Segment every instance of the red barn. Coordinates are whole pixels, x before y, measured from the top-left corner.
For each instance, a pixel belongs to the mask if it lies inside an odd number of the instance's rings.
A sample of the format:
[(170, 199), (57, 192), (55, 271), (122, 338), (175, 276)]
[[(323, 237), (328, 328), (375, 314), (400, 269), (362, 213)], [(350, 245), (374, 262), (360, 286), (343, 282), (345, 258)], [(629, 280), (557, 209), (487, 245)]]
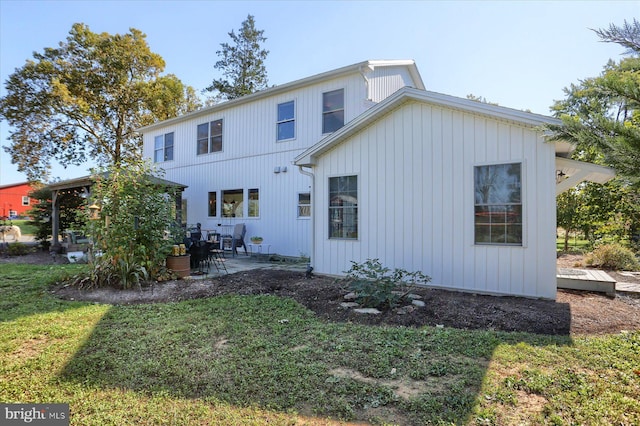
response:
[(21, 183), (17, 183), (0, 186), (0, 217), (14, 217), (25, 216), (27, 211), (31, 209), (33, 203), (28, 194), (36, 188), (29, 182), (25, 182)]

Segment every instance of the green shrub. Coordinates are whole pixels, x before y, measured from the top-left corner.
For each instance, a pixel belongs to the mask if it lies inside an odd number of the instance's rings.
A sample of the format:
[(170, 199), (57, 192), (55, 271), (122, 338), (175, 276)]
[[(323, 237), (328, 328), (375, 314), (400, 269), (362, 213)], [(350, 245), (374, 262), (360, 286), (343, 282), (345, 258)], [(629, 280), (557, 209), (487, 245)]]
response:
[(633, 271), (640, 270), (640, 263), (631, 250), (617, 243), (613, 243), (609, 244), (605, 244), (598, 247), (592, 252), (588, 254), (585, 260), (588, 265), (614, 270), (629, 270)]
[(28, 254), (31, 250), (30, 247), (23, 243), (17, 242), (12, 243), (8, 244), (8, 254), (11, 256), (20, 256)]
[[(346, 280), (349, 284), (350, 289), (356, 294), (356, 301), (365, 307), (382, 309), (396, 307), (401, 300), (405, 299), (415, 285), (430, 282), (431, 278), (419, 271), (411, 272), (397, 268), (392, 271), (388, 268), (383, 266), (378, 259), (368, 259), (362, 263), (351, 261), (352, 265), (350, 270), (346, 271)], [(403, 291), (399, 291), (402, 287)]]

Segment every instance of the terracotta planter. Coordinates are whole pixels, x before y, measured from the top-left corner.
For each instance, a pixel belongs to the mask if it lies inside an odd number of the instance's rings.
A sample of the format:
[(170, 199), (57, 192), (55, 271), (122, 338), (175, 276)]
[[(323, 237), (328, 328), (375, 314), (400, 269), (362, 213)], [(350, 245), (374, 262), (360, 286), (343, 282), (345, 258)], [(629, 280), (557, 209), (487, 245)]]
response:
[(183, 256), (167, 256), (166, 263), (167, 268), (171, 270), (180, 278), (184, 278), (190, 276), (190, 255), (188, 254)]

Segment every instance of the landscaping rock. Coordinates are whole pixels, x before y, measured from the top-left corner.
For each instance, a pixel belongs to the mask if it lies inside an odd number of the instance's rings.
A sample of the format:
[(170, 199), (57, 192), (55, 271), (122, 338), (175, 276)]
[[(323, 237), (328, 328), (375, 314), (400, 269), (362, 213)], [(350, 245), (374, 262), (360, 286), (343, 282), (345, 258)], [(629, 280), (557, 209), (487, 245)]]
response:
[(353, 312), (367, 314), (375, 314), (373, 315), (381, 314), (381, 311), (377, 310), (379, 309), (371, 308), (357, 308), (359, 309), (354, 309)]
[(354, 292), (351, 292), (347, 294), (343, 297), (344, 299), (345, 300), (354, 300), (358, 297), (357, 296)]
[(351, 308), (359, 306), (359, 304), (355, 302), (344, 302), (340, 303), (340, 306), (344, 308)]
[(424, 307), (426, 303), (420, 300), (413, 300), (412, 303), (412, 305), (419, 307)]

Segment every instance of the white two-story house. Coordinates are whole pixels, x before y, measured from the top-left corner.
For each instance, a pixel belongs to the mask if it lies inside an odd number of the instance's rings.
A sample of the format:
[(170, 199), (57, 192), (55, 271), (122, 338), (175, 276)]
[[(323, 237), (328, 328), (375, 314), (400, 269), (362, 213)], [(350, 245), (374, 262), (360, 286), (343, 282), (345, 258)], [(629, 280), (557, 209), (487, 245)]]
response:
[(553, 118), (426, 91), (414, 61), (394, 61), (367, 61), (299, 80), (142, 128), (145, 155), (166, 171), (165, 179), (188, 186), (183, 194), (183, 218), (189, 224), (200, 223), (203, 229), (223, 233), (236, 223), (246, 223), (247, 236), (262, 236), (271, 252), (286, 256), (309, 256), (316, 273), (339, 275), (350, 268), (351, 262), (377, 258), (387, 267), (421, 271), (432, 277), (431, 285), (473, 292), (556, 298), (555, 260), (555, 195), (584, 180), (604, 182), (613, 177), (611, 170), (566, 159), (570, 145), (547, 143), (540, 126), (559, 121)]
[(366, 61), (276, 87), (139, 129), (144, 137), (144, 155), (165, 171), (165, 178), (188, 186), (183, 194), (183, 220), (190, 225), (200, 223), (203, 229), (226, 233), (234, 223), (246, 223), (248, 241), (249, 236), (262, 236), (271, 251), (286, 256), (310, 256), (311, 178), (299, 172), (293, 161), (298, 155), (401, 88), (406, 86), (425, 89), (414, 61), (407, 60), (388, 61)]

